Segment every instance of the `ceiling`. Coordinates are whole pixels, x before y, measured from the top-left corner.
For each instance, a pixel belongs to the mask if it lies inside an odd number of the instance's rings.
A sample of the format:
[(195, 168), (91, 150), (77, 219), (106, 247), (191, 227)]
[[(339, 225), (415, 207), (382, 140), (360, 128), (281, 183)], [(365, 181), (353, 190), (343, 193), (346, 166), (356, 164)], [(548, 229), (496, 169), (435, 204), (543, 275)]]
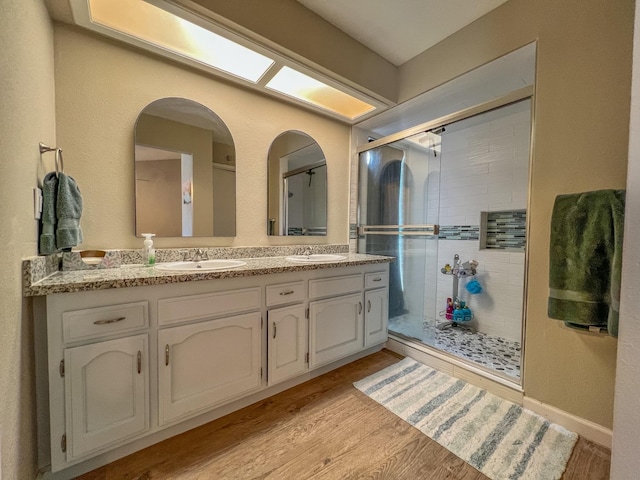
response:
[(399, 66), (507, 1), (506, 0), (336, 0), (296, 0), (306, 7), (395, 65)]

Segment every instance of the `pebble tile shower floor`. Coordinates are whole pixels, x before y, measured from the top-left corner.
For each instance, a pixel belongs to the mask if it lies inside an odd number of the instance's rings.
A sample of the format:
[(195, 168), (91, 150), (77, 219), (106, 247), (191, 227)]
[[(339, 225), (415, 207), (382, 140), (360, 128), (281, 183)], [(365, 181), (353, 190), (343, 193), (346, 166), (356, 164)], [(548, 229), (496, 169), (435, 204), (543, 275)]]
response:
[(474, 362), (499, 374), (519, 380), (520, 376), (521, 346), (520, 342), (510, 340), (480, 332), (475, 332), (466, 328), (452, 327), (441, 330), (437, 329), (433, 321), (426, 321), (419, 325), (407, 315), (389, 318), (389, 332), (394, 333), (417, 340), (423, 343), (461, 358)]

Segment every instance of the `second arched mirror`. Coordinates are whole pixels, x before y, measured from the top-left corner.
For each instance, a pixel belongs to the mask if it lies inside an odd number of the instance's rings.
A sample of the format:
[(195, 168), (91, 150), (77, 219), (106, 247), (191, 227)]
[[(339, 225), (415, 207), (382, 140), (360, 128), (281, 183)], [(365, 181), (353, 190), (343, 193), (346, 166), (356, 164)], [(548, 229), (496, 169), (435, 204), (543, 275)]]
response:
[(324, 153), (316, 141), (307, 134), (297, 131), (287, 131), (278, 136), (271, 145), (268, 156), (268, 213), (267, 234), (272, 235), (297, 236), (325, 236), (327, 232), (327, 167)]
[(162, 98), (143, 108), (135, 126), (136, 236), (146, 231), (161, 237), (219, 236), (226, 237), (235, 236), (236, 225), (235, 194), (235, 147), (230, 133), (224, 122), (210, 109), (194, 101), (182, 98)]

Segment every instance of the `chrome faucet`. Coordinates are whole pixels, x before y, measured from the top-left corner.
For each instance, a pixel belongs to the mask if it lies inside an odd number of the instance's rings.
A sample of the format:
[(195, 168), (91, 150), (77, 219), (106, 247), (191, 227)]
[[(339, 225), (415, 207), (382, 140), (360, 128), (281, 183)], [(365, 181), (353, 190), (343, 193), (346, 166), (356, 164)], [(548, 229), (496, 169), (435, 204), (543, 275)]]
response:
[(190, 261), (197, 262), (204, 260), (209, 260), (208, 254), (206, 250), (199, 248), (194, 252), (193, 257), (189, 258), (188, 257), (188, 252), (189, 251), (185, 252), (183, 259), (186, 261)]
[(305, 247), (303, 250), (302, 255), (308, 256), (312, 255), (312, 247)]

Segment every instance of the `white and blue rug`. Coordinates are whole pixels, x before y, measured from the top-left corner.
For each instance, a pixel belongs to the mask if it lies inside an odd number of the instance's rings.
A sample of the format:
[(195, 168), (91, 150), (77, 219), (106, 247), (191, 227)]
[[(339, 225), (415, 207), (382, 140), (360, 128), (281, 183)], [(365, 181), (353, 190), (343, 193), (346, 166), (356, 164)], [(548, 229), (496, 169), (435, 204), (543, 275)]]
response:
[(355, 383), (355, 387), (462, 459), (493, 480), (514, 479), (539, 480), (557, 480), (562, 476), (578, 436), (571, 432), (518, 405), (502, 399), (466, 382), (449, 376), (408, 357), (398, 363)]

